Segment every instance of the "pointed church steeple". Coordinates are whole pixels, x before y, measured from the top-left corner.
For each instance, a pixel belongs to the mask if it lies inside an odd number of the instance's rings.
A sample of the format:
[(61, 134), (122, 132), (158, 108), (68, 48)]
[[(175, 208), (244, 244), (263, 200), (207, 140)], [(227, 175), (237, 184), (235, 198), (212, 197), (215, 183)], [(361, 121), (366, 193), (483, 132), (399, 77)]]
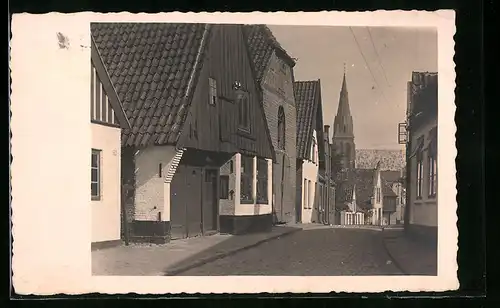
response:
[(338, 110), (334, 120), (333, 129), (334, 127), (332, 142), (333, 143), (337, 153), (343, 155), (342, 164), (344, 168), (354, 168), (355, 158), (354, 129), (353, 131), (353, 119), (350, 110), (346, 76), (346, 68), (344, 63), (344, 71), (342, 83), (339, 98)]

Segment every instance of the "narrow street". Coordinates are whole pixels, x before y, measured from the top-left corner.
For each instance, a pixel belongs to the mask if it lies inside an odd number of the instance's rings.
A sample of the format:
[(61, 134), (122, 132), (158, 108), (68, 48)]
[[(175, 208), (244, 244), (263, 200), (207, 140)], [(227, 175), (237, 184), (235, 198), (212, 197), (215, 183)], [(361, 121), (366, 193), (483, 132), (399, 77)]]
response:
[(210, 275), (214, 276), (221, 275), (274, 275), (295, 276), (299, 275), (318, 276), (353, 275), (402, 275), (401, 271), (396, 267), (388, 255), (383, 245), (381, 233), (373, 230), (339, 229), (321, 229), (305, 230), (267, 242), (255, 247), (178, 274), (183, 276)]

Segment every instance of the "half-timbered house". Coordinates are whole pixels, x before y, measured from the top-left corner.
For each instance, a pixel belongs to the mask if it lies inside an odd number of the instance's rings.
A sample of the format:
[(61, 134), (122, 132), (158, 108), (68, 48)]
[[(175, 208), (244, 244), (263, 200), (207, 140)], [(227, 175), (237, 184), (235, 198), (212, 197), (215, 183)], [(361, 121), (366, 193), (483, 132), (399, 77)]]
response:
[(294, 78), (293, 69), (295, 62), (283, 48), (266, 25), (245, 25), (244, 31), (256, 76), (262, 91), (262, 101), (271, 137), (276, 154), (276, 161), (273, 165), (273, 214), (276, 223), (289, 223), (295, 221), (295, 193), (296, 181), (295, 177), (296, 169), (296, 110), (293, 87)]
[(89, 69), (91, 70), (90, 91), (90, 115), (92, 146), (90, 163), (91, 181), (90, 185), (91, 199), (91, 219), (92, 223), (91, 232), (92, 246), (97, 248), (120, 243), (120, 234), (121, 192), (120, 188), (121, 176), (121, 129), (130, 129), (130, 124), (108, 74), (93, 40), (91, 40), (91, 61)]
[(165, 242), (171, 239), (189, 237), (217, 232), (238, 233), (267, 230), (271, 229), (272, 166), (274, 152), (260, 98), (261, 94), (255, 77), (241, 25), (150, 23), (97, 23), (91, 25), (92, 34), (113, 85), (123, 105), (132, 126), (124, 131), (122, 138), (123, 180), (134, 188), (128, 193), (126, 214), (133, 241)]

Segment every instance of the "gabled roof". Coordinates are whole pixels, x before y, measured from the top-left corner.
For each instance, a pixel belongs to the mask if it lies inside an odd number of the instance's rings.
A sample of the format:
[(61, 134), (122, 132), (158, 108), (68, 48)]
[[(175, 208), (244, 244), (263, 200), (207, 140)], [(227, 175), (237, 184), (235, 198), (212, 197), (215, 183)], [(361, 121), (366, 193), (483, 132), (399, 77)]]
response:
[(308, 156), (308, 150), (311, 145), (313, 134), (313, 130), (316, 129), (318, 138), (318, 144), (321, 149), (323, 144), (322, 139), (321, 140), (323, 123), (322, 115), (321, 88), (320, 80), (315, 80), (311, 81), (300, 81), (294, 82), (294, 92), (297, 114), (297, 132), (296, 136), (297, 158), (302, 159), (306, 159)]
[(264, 77), (266, 71), (274, 50), (280, 58), (284, 60), (292, 67), (295, 65), (295, 62), (280, 44), (266, 25), (257, 25), (244, 25), (243, 31), (249, 50), (250, 57), (252, 61), (258, 83), (260, 83)]
[(130, 122), (132, 128), (123, 130), (122, 141), (123, 145), (143, 146), (155, 144), (173, 144), (177, 142), (189, 108), (190, 100), (206, 47), (204, 43), (209, 33), (210, 26), (203, 24), (171, 23), (91, 23), (91, 35)]

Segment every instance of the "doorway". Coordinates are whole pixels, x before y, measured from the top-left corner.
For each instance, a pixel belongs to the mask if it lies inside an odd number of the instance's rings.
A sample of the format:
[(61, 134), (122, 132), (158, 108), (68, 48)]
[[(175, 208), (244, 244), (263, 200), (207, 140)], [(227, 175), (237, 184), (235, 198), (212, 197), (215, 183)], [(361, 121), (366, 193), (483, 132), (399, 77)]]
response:
[(218, 186), (218, 169), (211, 169), (207, 168), (205, 171), (203, 187), (202, 194), (202, 214), (203, 234), (206, 235), (216, 233), (218, 228)]

